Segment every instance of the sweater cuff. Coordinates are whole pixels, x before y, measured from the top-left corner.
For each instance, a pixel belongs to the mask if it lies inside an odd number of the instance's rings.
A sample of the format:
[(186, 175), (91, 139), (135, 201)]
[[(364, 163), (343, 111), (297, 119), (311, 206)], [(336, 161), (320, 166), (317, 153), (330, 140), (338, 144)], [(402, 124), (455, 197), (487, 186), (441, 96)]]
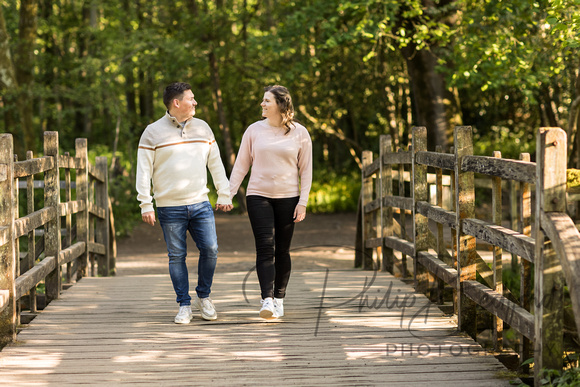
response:
[(218, 195), (217, 203), (215, 204), (224, 205), (230, 205), (232, 204), (232, 200), (230, 199), (229, 195)]
[(141, 208), (141, 214), (143, 214), (147, 212), (153, 212), (154, 210), (153, 204), (143, 204)]

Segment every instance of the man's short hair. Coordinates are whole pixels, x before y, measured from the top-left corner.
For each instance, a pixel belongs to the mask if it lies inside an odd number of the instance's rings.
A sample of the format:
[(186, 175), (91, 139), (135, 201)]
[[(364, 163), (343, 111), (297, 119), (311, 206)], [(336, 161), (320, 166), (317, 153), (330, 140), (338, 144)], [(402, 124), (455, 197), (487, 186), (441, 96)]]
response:
[(181, 82), (175, 82), (168, 85), (165, 89), (163, 95), (163, 101), (166, 107), (169, 109), (171, 102), (175, 99), (181, 100), (183, 93), (187, 90), (191, 90), (191, 85), (187, 83)]

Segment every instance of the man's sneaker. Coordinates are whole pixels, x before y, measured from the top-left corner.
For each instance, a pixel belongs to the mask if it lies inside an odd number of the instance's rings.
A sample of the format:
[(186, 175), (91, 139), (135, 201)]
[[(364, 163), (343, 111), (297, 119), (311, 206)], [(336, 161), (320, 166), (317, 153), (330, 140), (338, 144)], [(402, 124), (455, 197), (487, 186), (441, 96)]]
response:
[(209, 297), (203, 298), (196, 297), (194, 302), (194, 306), (201, 312), (201, 317), (206, 320), (217, 320), (217, 313), (214, 306), (212, 301)]
[(272, 319), (277, 317), (275, 316), (274, 315), (274, 306), (272, 297), (268, 297), (262, 300), (261, 299), (262, 306), (259, 313), (260, 317), (266, 319)]
[(277, 317), (283, 317), (284, 315), (283, 299), (278, 298), (274, 298), (273, 302), (274, 310), (274, 316)]
[(180, 324), (189, 324), (192, 318), (192, 313), (191, 306), (189, 305), (183, 305), (185, 306), (180, 306), (180, 307), (179, 311), (174, 320), (175, 323)]

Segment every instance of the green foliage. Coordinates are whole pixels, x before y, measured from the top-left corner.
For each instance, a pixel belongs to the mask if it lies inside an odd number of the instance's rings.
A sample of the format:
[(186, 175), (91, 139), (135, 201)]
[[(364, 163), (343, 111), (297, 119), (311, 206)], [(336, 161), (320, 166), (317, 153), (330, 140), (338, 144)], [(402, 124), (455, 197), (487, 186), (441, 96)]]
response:
[(519, 159), (521, 153), (528, 153), (533, 154), (535, 151), (535, 138), (532, 132), (522, 130), (518, 131), (505, 127), (492, 126), (490, 131), (483, 134), (476, 130), (474, 134), (474, 154), (486, 156), (491, 156), (494, 151), (501, 151), (503, 158)]
[(553, 370), (543, 370), (542, 374), (542, 378), (540, 382), (542, 386), (559, 387), (571, 387), (580, 385), (580, 368), (574, 367), (563, 371)]
[(328, 173), (320, 171), (315, 173), (311, 191), (309, 197), (308, 210), (314, 213), (326, 213), (348, 211), (356, 211), (361, 184), (359, 175), (355, 174), (346, 174)]

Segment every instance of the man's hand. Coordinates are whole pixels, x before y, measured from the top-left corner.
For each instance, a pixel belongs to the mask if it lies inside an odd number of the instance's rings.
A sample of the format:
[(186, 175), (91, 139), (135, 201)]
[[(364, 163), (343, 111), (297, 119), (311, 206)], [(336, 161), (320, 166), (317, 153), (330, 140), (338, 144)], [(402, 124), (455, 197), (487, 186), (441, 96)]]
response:
[(231, 204), (226, 205), (220, 204), (216, 204), (215, 208), (216, 210), (220, 210), (226, 212), (228, 212), (232, 210), (233, 209), (233, 205)]
[(155, 214), (154, 210), (149, 212), (146, 212), (142, 214), (142, 220), (146, 223), (152, 226), (154, 226), (156, 221)]

